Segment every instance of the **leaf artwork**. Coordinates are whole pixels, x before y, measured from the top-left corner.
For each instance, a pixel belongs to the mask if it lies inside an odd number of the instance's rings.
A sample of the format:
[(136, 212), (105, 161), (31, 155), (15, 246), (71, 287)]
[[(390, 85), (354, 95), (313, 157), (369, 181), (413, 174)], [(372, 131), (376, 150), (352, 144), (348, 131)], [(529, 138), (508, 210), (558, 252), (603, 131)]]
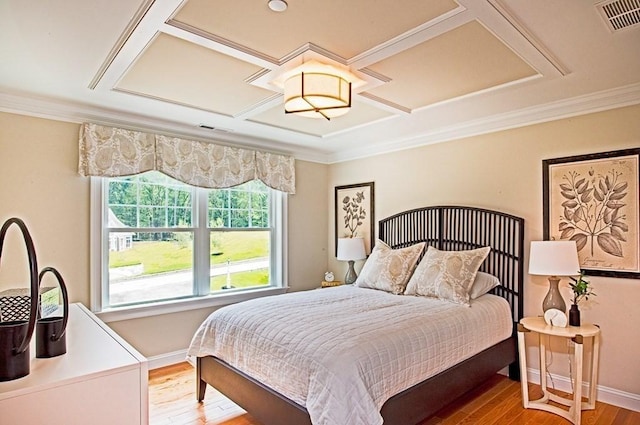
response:
[(355, 197), (345, 196), (342, 201), (342, 209), (344, 212), (344, 228), (350, 232), (349, 237), (356, 237), (358, 227), (363, 224), (363, 221), (366, 217), (366, 211), (361, 205), (365, 198), (364, 191), (356, 192)]
[(592, 168), (585, 177), (578, 172), (571, 171), (561, 177), (563, 182), (559, 184), (560, 194), (564, 201), (562, 203), (563, 211), (558, 227), (561, 239), (569, 239), (575, 241), (579, 252), (587, 246), (593, 256), (596, 245), (607, 254), (617, 257), (623, 257), (622, 243), (627, 240), (625, 235), (629, 230), (626, 215), (620, 212), (625, 205), (628, 184), (620, 179), (623, 174), (613, 169), (609, 171), (604, 175), (596, 174)]

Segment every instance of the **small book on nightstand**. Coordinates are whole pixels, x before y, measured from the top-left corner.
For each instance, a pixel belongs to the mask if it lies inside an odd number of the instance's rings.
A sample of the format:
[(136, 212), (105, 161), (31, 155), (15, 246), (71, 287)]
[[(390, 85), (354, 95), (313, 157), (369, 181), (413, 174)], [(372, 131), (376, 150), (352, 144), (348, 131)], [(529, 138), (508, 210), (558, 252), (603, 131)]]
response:
[(339, 286), (343, 284), (343, 282), (339, 281), (332, 281), (330, 282), (322, 280), (321, 287), (324, 288), (328, 287)]

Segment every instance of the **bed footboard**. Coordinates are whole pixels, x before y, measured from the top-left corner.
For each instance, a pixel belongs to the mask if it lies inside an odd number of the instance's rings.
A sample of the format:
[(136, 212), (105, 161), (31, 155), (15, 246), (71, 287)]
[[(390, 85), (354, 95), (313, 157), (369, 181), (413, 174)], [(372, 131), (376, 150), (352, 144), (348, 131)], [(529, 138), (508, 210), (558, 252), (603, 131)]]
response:
[[(381, 410), (385, 425), (399, 425), (416, 424), (435, 413), (456, 398), (475, 387), (503, 368), (517, 363), (517, 346), (514, 336), (489, 348), (467, 360), (390, 398), (383, 406)], [(198, 402), (203, 400), (207, 383), (213, 386), (219, 391), (248, 412), (259, 421), (265, 424), (292, 425), (312, 425), (306, 409), (215, 357), (197, 358)]]
[(235, 403), (247, 411), (259, 421), (265, 424), (292, 425), (312, 425), (306, 409), (224, 362), (214, 357), (198, 357), (197, 362), (197, 385), (198, 401), (203, 401), (207, 382)]
[(384, 419), (384, 425), (402, 425), (419, 423), (467, 392), (484, 382), (503, 368), (517, 362), (517, 346), (515, 338), (511, 337), (456, 365), (451, 368), (392, 397), (382, 406), (381, 413)]

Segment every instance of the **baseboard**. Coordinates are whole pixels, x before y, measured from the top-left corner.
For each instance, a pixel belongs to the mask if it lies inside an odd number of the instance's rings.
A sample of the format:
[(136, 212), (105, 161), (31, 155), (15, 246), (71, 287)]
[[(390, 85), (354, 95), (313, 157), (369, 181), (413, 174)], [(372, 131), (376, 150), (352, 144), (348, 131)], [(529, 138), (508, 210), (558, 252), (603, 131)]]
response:
[(172, 352), (150, 357), (147, 358), (148, 362), (148, 366), (149, 370), (157, 369), (162, 367), (169, 366), (174, 364), (181, 363), (186, 361), (187, 349)]
[[(596, 400), (627, 409), (640, 412), (640, 394), (631, 393), (600, 385), (597, 386)], [(551, 374), (551, 379), (547, 379), (550, 388), (553, 381), (553, 387), (558, 390), (570, 393), (572, 392), (572, 384), (569, 378), (561, 375)], [(537, 369), (527, 368), (527, 374), (529, 382), (540, 384), (540, 371)], [(587, 388), (585, 385), (583, 388), (583, 394), (586, 394)]]

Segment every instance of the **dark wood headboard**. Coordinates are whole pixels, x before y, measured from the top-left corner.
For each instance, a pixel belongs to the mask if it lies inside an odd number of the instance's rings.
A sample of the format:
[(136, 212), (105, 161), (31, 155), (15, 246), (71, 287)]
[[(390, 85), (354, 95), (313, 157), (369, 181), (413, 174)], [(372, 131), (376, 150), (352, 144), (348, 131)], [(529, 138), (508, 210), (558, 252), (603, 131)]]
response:
[(511, 305), (514, 323), (518, 322), (523, 317), (524, 245), (524, 219), (497, 211), (461, 206), (432, 206), (405, 211), (386, 218), (379, 221), (378, 238), (393, 248), (402, 248), (422, 241), (441, 250), (466, 250), (490, 246), (491, 251), (480, 269), (499, 278), (501, 285), (490, 291), (506, 299)]

